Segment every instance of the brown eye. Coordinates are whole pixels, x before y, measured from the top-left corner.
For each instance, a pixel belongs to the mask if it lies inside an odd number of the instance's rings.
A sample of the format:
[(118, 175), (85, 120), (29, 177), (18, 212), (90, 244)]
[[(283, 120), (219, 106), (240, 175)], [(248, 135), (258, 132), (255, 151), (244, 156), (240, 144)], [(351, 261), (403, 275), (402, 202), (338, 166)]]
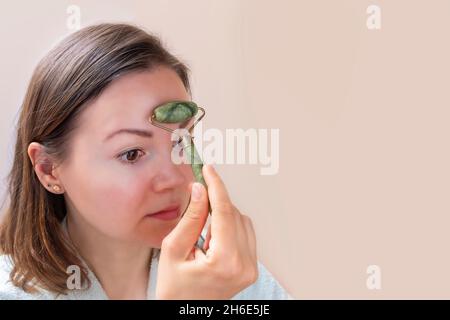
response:
[(143, 153), (142, 151), (137, 149), (132, 149), (134, 150), (130, 150), (124, 153), (120, 156), (121, 161), (126, 162), (124, 163), (132, 164), (136, 162), (139, 158), (139, 153)]

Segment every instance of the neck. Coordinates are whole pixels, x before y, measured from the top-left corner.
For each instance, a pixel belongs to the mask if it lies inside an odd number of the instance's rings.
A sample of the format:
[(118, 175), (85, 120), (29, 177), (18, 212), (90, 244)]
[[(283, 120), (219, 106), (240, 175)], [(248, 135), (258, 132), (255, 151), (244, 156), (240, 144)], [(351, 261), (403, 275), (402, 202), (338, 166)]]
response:
[(110, 299), (146, 299), (147, 295), (147, 288), (149, 273), (149, 267), (152, 250), (148, 247), (131, 243), (127, 243), (113, 239), (95, 230), (90, 226), (79, 221), (68, 215), (67, 218), (67, 225), (69, 236), (88, 266), (97, 278)]

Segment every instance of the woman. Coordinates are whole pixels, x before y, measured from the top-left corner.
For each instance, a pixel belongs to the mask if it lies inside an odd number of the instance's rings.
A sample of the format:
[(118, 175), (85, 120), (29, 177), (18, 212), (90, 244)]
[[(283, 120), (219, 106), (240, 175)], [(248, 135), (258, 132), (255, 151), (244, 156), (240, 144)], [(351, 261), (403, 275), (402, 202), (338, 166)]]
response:
[[(209, 190), (194, 181), (190, 164), (174, 164), (171, 160), (172, 140), (167, 132), (150, 125), (148, 120), (154, 107), (169, 101), (190, 100), (188, 68), (162, 46), (159, 39), (134, 26), (123, 24), (102, 24), (88, 27), (70, 35), (41, 60), (32, 77), (20, 114), (13, 166), (9, 176), (10, 205), (2, 220), (0, 232), (0, 299), (282, 299), (290, 297), (257, 260), (255, 234), (250, 219), (233, 206), (223, 182), (212, 167), (204, 165), (203, 172)], [(200, 234), (206, 231), (205, 252), (194, 246)], [(207, 231), (204, 226), (208, 215), (208, 197), (212, 208), (211, 223)], [(155, 213), (169, 210), (176, 216), (163, 219)]]

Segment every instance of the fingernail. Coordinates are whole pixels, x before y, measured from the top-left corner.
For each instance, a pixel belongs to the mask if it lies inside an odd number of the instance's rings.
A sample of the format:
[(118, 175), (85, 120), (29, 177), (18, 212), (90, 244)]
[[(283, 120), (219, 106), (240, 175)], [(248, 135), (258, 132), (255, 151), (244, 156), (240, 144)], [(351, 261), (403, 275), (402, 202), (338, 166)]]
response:
[(196, 182), (192, 184), (192, 199), (196, 201), (200, 200), (201, 199), (202, 191), (202, 185), (200, 183)]

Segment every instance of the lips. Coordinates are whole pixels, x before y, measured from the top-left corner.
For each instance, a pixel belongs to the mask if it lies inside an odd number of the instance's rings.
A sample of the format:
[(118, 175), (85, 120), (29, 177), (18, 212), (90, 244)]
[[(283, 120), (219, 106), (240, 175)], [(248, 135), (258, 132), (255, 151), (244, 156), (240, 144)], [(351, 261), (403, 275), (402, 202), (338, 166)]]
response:
[(171, 205), (159, 211), (149, 214), (145, 215), (149, 217), (162, 220), (169, 220), (177, 218), (179, 216), (180, 210), (179, 211), (180, 206), (178, 205)]

